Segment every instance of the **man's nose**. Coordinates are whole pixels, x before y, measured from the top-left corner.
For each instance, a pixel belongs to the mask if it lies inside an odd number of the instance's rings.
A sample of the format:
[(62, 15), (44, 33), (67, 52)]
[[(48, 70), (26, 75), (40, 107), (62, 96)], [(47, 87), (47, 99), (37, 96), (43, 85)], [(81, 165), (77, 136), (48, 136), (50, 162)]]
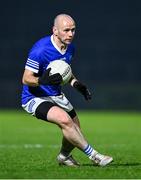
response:
[(69, 36), (72, 37), (73, 35), (73, 33), (70, 29), (69, 34)]

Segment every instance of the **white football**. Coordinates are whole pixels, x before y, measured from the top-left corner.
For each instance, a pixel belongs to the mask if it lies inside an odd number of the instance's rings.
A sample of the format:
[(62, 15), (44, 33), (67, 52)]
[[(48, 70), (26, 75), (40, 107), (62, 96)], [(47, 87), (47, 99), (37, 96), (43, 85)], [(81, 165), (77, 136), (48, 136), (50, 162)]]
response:
[(70, 65), (63, 60), (55, 60), (51, 62), (50, 62), (47, 68), (51, 68), (50, 75), (57, 73), (59, 73), (62, 77), (63, 80), (61, 84), (63, 85), (68, 83), (72, 75), (72, 71)]

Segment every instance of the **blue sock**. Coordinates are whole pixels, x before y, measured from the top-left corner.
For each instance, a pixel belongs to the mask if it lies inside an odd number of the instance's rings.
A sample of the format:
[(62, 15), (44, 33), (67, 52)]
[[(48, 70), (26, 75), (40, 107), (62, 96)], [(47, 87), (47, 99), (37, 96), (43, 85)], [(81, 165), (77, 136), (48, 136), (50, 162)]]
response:
[(83, 151), (86, 155), (90, 157), (90, 156), (96, 152), (92, 147), (88, 144), (84, 150)]

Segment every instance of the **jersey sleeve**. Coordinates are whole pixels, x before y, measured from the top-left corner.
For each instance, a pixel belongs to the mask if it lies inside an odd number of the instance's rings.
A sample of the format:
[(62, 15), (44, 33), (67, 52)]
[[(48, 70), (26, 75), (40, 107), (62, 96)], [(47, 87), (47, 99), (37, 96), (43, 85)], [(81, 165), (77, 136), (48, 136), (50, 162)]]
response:
[(27, 69), (35, 73), (38, 73), (39, 71), (39, 62), (36, 60), (28, 58), (25, 66), (25, 69)]
[(43, 53), (39, 48), (35, 48), (34, 46), (33, 50), (32, 48), (29, 54), (25, 65), (25, 69), (27, 69), (35, 73), (38, 73), (40, 68), (41, 66), (42, 68), (43, 59), (42, 61), (43, 57), (42, 59)]

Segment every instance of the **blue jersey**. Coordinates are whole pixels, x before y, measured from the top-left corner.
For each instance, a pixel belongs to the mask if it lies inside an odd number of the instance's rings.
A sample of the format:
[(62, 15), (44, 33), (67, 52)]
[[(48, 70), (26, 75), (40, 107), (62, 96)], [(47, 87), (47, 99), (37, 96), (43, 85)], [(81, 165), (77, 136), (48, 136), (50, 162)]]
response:
[[(71, 62), (72, 58), (74, 55), (74, 47), (72, 44), (68, 45), (67, 49), (63, 54), (56, 45), (53, 40), (53, 36), (48, 36), (41, 39), (34, 44), (30, 52), (29, 53), (27, 61), (25, 67), (25, 69), (28, 69), (35, 73), (35, 76), (41, 76), (47, 68), (47, 67), (50, 62), (55, 60), (62, 59), (68, 63), (69, 65)], [(40, 97), (53, 96), (60, 95), (61, 93), (61, 86), (59, 85), (41, 85), (36, 87), (32, 87), (27, 85), (23, 85), (22, 96), (22, 104), (26, 104), (29, 100), (35, 97)]]

